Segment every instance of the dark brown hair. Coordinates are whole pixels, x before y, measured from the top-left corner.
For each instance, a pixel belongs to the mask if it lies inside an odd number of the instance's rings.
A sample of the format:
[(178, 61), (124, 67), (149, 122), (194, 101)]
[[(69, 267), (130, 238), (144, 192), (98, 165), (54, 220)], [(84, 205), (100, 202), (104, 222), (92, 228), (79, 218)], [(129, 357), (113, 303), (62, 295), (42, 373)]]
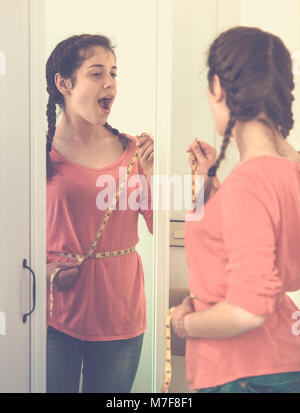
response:
[[(256, 119), (269, 127), (272, 131), (277, 130), (286, 138), (293, 126), (292, 103), (294, 99), (292, 92), (294, 85), (291, 55), (280, 38), (257, 28), (247, 27), (236, 27), (222, 33), (211, 45), (208, 56), (208, 80), (210, 89), (213, 94), (213, 81), (214, 75), (218, 75), (221, 85), (226, 92), (226, 103), (230, 111), (230, 117), (222, 144), (220, 153), (215, 164), (208, 170), (208, 183), (205, 198), (207, 200), (213, 184), (211, 178), (215, 176), (218, 168), (225, 155), (226, 149), (229, 143), (232, 130), (237, 121), (248, 121)], [(267, 118), (257, 118), (262, 112)]]
[[(71, 80), (73, 87), (75, 84), (76, 72), (80, 67), (85, 59), (88, 51), (94, 47), (100, 46), (111, 52), (115, 55), (114, 48), (107, 37), (100, 35), (95, 35), (83, 34), (69, 37), (58, 44), (52, 52), (46, 64), (46, 69), (47, 91), (49, 95), (46, 114), (47, 114), (48, 125), (46, 151), (47, 151), (47, 179), (49, 179), (54, 175), (55, 171), (49, 154), (52, 149), (52, 143), (56, 128), (56, 104), (63, 110), (65, 104), (64, 97), (57, 88), (55, 82), (55, 74), (60, 73), (62, 77)], [(130, 143), (130, 139), (106, 123), (105, 127), (120, 139), (123, 145), (124, 151)]]

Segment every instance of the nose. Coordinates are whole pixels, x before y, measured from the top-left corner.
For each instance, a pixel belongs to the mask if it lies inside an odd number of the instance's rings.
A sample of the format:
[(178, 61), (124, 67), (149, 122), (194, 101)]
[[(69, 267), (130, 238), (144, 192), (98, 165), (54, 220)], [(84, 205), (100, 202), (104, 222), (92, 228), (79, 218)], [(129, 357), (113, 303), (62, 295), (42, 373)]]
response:
[(108, 88), (112, 88), (113, 86), (113, 79), (110, 74), (111, 73), (107, 73), (105, 76), (103, 86), (105, 89)]

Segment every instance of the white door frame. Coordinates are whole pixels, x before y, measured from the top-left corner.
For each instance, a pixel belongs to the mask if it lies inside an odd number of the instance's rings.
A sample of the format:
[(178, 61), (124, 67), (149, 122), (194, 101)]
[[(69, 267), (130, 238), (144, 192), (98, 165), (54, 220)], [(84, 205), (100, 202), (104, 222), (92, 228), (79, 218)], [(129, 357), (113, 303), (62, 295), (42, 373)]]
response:
[[(155, 173), (158, 177), (164, 175), (170, 176), (171, 121), (172, 61), (172, 0), (158, 0), (157, 31), (157, 121), (155, 147)], [(153, 348), (155, 352), (153, 360), (154, 360), (153, 373), (154, 381), (153, 386), (154, 392), (160, 392), (163, 380), (165, 356), (164, 337), (164, 320), (169, 307), (169, 244), (170, 232), (169, 228), (170, 216), (170, 211), (159, 210), (162, 206), (160, 201), (162, 198), (162, 188), (155, 184), (154, 198), (155, 218), (155, 251), (154, 255), (155, 281), (155, 290), (153, 307), (154, 311), (154, 320)]]
[(46, 393), (46, 271), (46, 165), (45, 146), (46, 142), (45, 133), (46, 129), (45, 122), (46, 100), (45, 96), (46, 92), (42, 87), (45, 76), (45, 67), (43, 34), (44, 30), (44, 5), (42, 0), (29, 0), (30, 56), (30, 137), (31, 207), (31, 239), (30, 241), (31, 253), (30, 265), (36, 276), (36, 308), (31, 317), (31, 392), (36, 393)]

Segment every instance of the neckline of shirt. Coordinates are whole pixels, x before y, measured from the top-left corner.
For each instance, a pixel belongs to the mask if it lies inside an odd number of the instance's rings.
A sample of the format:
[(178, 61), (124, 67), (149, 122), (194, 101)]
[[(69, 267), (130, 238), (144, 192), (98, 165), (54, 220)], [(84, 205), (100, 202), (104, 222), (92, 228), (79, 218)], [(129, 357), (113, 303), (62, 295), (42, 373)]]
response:
[(125, 149), (121, 155), (116, 161), (111, 164), (104, 167), (98, 168), (93, 168), (82, 165), (81, 165), (66, 158), (59, 152), (55, 148), (53, 145), (52, 148), (51, 154), (53, 154), (57, 157), (62, 159), (64, 163), (68, 164), (74, 168), (86, 170), (86, 171), (97, 172), (106, 170), (111, 169), (115, 167), (121, 163), (134, 149), (134, 146), (132, 145), (134, 141), (131, 137), (131, 143), (128, 148)]

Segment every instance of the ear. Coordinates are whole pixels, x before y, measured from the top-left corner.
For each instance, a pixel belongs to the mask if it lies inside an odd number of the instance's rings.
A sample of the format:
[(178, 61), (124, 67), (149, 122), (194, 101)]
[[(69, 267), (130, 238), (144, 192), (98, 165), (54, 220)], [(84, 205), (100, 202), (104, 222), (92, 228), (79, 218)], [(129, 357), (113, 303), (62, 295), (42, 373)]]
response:
[(213, 92), (215, 98), (218, 103), (222, 101), (224, 98), (226, 101), (226, 92), (224, 88), (222, 87), (219, 76), (215, 74), (213, 80)]
[(63, 96), (65, 96), (70, 95), (72, 87), (72, 84), (70, 79), (66, 79), (59, 74), (61, 73), (56, 73), (54, 79), (55, 83), (57, 88)]

